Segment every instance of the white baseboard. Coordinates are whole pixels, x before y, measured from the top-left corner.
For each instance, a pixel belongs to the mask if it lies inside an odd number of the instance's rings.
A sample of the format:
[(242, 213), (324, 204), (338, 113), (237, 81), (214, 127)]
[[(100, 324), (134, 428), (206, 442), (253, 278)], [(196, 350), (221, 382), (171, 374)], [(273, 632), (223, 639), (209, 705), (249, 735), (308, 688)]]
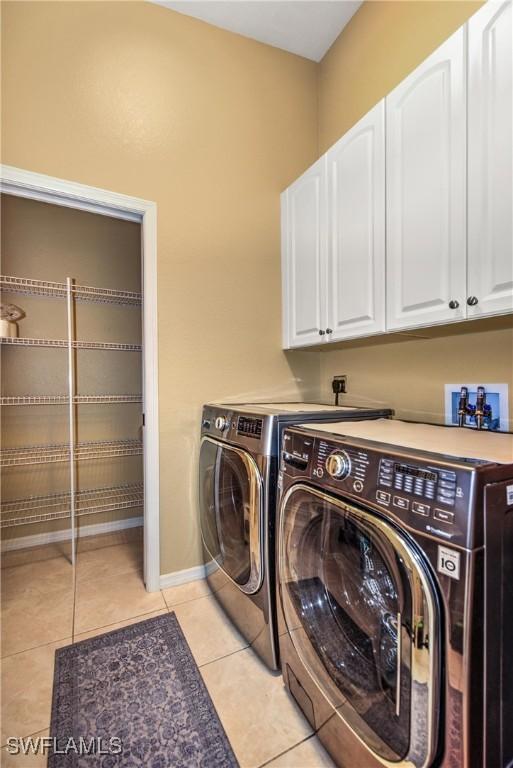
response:
[[(44, 545), (61, 541), (65, 541), (71, 539), (71, 534), (69, 530), (63, 530), (10, 539), (2, 540), (1, 545), (1, 551), (4, 552)], [(137, 517), (84, 526), (80, 526), (77, 538), (81, 538), (109, 533), (126, 529), (143, 526), (144, 517)]]
[(214, 560), (206, 565), (201, 565), (186, 569), (161, 575), (160, 578), (160, 588), (162, 589), (179, 585), (204, 578), (210, 573), (218, 567)]

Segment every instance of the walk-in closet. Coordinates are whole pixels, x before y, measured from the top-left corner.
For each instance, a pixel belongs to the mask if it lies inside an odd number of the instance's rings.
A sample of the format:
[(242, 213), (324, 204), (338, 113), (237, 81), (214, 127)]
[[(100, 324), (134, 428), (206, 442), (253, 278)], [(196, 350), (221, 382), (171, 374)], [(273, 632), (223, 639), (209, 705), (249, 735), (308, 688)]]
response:
[(2, 499), (1, 507), (3, 655), (66, 639), (88, 629), (87, 599), (81, 601), (83, 616), (75, 611), (77, 590), (98, 592), (106, 580), (143, 579), (143, 450), (142, 435), (141, 238), (140, 223), (5, 194), (1, 198), (2, 232), (1, 290), (2, 441), (1, 460)]

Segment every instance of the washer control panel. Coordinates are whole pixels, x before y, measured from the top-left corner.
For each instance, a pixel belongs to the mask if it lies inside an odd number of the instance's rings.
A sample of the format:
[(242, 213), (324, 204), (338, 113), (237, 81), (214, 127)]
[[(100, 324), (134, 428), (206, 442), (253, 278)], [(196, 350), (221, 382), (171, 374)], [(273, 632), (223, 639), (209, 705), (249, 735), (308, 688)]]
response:
[(319, 434), (308, 434), (296, 428), (287, 428), (284, 434), (280, 471), (280, 487), (285, 488), (295, 481), (305, 481), (326, 492), (350, 499), (361, 505), (369, 505), (409, 527), (426, 533), (433, 537), (467, 547), (477, 546), (482, 534), (479, 526), (471, 522), (475, 513), (472, 490), (475, 479), (476, 463), (469, 462), (453, 463), (440, 458), (440, 463), (433, 458), (423, 460), (421, 453), (394, 455), (372, 445), (367, 448), (349, 438), (325, 439)]
[(459, 469), (447, 464), (427, 463), (382, 454), (378, 459), (376, 477), (375, 501), (379, 507), (399, 517), (413, 527), (445, 540), (467, 545), (470, 528), (469, 520), (469, 510), (472, 473), (465, 468)]
[(361, 493), (364, 489), (367, 478), (369, 463), (368, 453), (357, 448), (346, 446), (342, 449), (327, 440), (315, 439), (286, 430), (283, 439), (281, 470), (296, 475), (308, 476), (315, 480), (328, 480), (342, 486), (342, 482), (349, 483), (354, 492)]
[(455, 505), (457, 486), (457, 473), (452, 470), (429, 466), (420, 466), (395, 460), (391, 458), (381, 458), (379, 465), (378, 485), (382, 487), (392, 488), (396, 491), (403, 491), (430, 502), (436, 502), (449, 508)]

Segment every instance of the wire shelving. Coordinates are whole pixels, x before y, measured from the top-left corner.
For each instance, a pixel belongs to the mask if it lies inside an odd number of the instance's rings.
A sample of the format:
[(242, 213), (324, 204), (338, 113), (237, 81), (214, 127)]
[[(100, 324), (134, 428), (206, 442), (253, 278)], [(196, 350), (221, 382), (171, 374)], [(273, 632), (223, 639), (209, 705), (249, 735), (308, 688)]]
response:
[[(0, 399), (0, 405), (5, 406), (57, 405), (64, 405), (69, 404), (70, 400), (69, 395), (25, 395), (21, 396), (2, 396)], [(72, 397), (72, 403), (77, 405), (84, 404), (103, 403), (107, 404), (122, 403), (142, 403), (142, 394), (115, 394), (113, 395), (76, 395)]]
[(71, 533), (71, 562), (76, 563), (76, 522), (79, 517), (142, 506), (144, 502), (143, 483), (82, 490), (77, 490), (77, 463), (81, 461), (140, 455), (143, 451), (142, 441), (130, 439), (120, 440), (77, 442), (76, 437), (76, 406), (91, 404), (142, 403), (142, 394), (76, 394), (76, 351), (81, 349), (138, 352), (142, 352), (142, 345), (76, 340), (74, 316), (74, 301), (96, 302), (141, 307), (143, 296), (139, 293), (76, 284), (72, 278), (67, 278), (65, 283), (38, 280), (0, 274), (0, 287), (4, 292), (67, 300), (67, 339), (23, 338), (0, 338), (1, 345), (16, 347), (45, 347), (67, 349), (68, 394), (22, 395), (1, 396), (0, 401), (1, 406), (67, 406), (69, 439), (67, 443), (36, 445), (5, 449), (0, 454), (0, 467), (8, 467), (38, 465), (67, 462), (69, 466), (69, 491), (13, 500), (2, 504), (0, 510), (0, 527), (4, 528), (69, 518)]
[[(67, 298), (67, 283), (40, 280), (4, 275), (0, 275), (0, 288), (7, 292), (27, 295), (42, 296), (53, 298)], [(72, 284), (71, 291), (74, 298), (81, 301), (88, 301), (104, 303), (111, 303), (138, 306), (142, 304), (142, 294), (134, 292)]]
[[(0, 343), (6, 345), (40, 347), (55, 347), (68, 349), (70, 343), (66, 340), (50, 339), (42, 339), (19, 337), (0, 337)], [(138, 352), (142, 351), (142, 346), (134, 344), (96, 342), (90, 341), (80, 341), (76, 340), (71, 342), (71, 348), (76, 349), (108, 350)]]
[[(0, 467), (36, 465), (69, 461), (70, 452), (68, 443), (49, 445), (39, 445), (5, 449), (0, 452)], [(115, 441), (90, 441), (77, 443), (75, 449), (75, 459), (79, 461), (139, 455), (143, 453), (143, 445), (141, 440), (119, 440)]]
[[(72, 511), (71, 506), (72, 492), (65, 492), (17, 499), (1, 504), (0, 527), (4, 528), (50, 521), (54, 520), (72, 518)], [(75, 517), (97, 514), (142, 506), (144, 502), (144, 489), (142, 483), (132, 484), (90, 489), (82, 491), (75, 491), (74, 495), (75, 507)]]

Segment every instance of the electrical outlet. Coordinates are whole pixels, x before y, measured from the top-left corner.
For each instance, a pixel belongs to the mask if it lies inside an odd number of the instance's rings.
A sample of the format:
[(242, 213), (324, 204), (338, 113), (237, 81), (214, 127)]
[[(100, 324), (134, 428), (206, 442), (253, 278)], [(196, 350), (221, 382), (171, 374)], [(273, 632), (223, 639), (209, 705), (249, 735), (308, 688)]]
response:
[(336, 394), (343, 394), (347, 393), (347, 379), (348, 379), (347, 375), (335, 375), (332, 380), (332, 391)]

